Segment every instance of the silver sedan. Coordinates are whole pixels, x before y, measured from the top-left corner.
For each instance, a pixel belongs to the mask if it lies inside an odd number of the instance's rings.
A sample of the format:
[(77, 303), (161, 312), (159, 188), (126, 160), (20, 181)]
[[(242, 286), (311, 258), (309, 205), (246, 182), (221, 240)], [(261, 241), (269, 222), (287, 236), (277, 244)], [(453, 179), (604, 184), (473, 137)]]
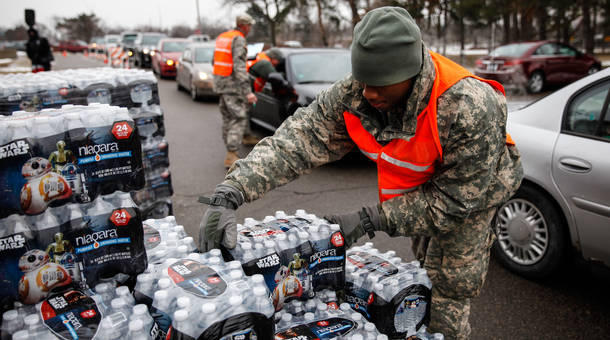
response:
[(572, 248), (586, 260), (610, 266), (610, 113), (608, 109), (610, 101), (610, 69), (605, 69), (569, 85), (521, 109), (509, 112), (507, 129), (515, 141), (521, 154), (525, 175), (522, 185), (517, 194), (499, 209), (495, 226), (498, 239), (494, 246), (494, 252), (498, 260), (513, 271), (530, 278), (541, 278), (552, 274), (567, 258)]
[(189, 45), (184, 51), (178, 62), (176, 78), (177, 86), (178, 90), (185, 90), (190, 92), (192, 99), (195, 100), (202, 96), (211, 97), (217, 96), (213, 89), (213, 68), (212, 63), (215, 46), (214, 42), (206, 42), (202, 43), (194, 43)]

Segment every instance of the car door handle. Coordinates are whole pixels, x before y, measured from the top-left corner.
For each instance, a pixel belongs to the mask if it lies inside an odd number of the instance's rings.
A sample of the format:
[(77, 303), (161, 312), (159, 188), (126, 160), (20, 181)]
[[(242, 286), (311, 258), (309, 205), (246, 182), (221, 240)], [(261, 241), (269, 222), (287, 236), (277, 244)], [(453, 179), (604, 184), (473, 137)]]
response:
[(585, 173), (591, 171), (592, 165), (588, 162), (580, 159), (572, 158), (563, 158), (559, 160), (561, 167), (562, 168), (571, 172), (581, 173)]

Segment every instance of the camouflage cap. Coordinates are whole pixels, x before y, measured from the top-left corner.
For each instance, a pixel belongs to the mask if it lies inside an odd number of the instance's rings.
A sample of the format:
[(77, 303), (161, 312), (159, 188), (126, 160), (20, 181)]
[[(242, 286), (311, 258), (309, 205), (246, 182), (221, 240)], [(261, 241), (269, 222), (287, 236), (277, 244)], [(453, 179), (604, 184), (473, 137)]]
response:
[(236, 17), (236, 25), (253, 25), (255, 22), (255, 20), (249, 15), (245, 13), (241, 14)]
[(270, 58), (275, 59), (281, 62), (284, 58), (283, 53), (277, 48), (272, 48), (264, 52)]
[(395, 84), (411, 78), (420, 73), (423, 59), (421, 33), (413, 18), (404, 8), (396, 7), (381, 7), (368, 12), (355, 27), (351, 49), (352, 73), (355, 79), (365, 84), (373, 86), (385, 86)]

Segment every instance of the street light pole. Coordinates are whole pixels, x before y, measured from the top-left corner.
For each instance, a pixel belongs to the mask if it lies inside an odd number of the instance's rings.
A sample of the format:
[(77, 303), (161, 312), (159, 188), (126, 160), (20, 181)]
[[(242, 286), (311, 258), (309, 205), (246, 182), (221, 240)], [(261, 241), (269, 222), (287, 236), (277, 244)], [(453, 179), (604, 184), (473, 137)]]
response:
[(201, 21), (200, 17), (199, 4), (199, 0), (195, 0), (196, 4), (197, 16), (197, 27), (199, 31), (199, 34), (203, 33), (202, 32)]

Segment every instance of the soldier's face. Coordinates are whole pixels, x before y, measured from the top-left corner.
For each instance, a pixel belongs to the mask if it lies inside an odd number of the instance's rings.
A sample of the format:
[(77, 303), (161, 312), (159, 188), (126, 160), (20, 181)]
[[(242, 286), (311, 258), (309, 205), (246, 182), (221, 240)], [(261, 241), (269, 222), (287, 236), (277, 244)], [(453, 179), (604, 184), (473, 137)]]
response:
[(381, 111), (387, 111), (396, 106), (403, 104), (406, 100), (412, 85), (412, 78), (396, 84), (385, 86), (372, 86), (364, 84), (363, 95), (372, 106)]

